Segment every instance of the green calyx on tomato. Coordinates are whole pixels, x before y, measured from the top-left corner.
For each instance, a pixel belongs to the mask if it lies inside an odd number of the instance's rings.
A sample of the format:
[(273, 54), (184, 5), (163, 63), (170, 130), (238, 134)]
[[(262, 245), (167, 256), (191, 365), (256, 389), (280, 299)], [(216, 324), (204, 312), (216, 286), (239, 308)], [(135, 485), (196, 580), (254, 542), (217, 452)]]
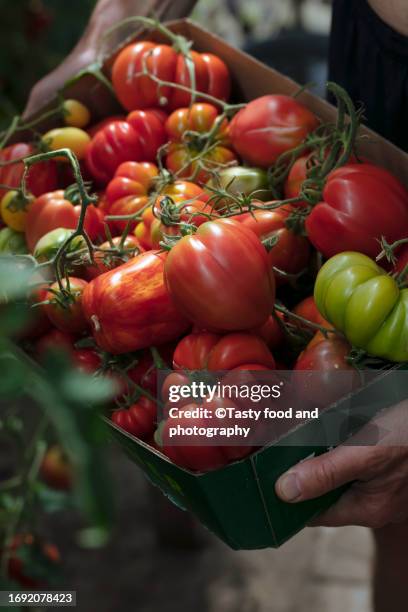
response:
[(325, 263), (317, 276), (314, 293), (316, 304), (322, 316), (342, 332), (353, 346), (364, 350), (371, 355), (397, 362), (408, 361), (408, 289), (400, 290), (395, 280), (367, 256), (356, 252), (343, 252), (333, 257)]
[[(37, 243), (34, 250), (34, 257), (40, 262), (44, 262), (52, 260), (55, 256), (60, 248), (69, 238), (74, 232), (74, 230), (63, 228), (57, 228), (44, 235)], [(77, 236), (68, 244), (68, 253), (72, 253), (87, 246), (82, 236)]]

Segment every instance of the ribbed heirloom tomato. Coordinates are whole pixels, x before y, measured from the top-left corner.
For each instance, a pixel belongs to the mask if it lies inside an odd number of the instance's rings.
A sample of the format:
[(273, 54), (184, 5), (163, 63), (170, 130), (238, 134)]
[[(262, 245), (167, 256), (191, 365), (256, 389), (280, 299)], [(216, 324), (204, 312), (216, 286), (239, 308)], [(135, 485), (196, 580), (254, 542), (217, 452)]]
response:
[(306, 231), (311, 242), (326, 258), (347, 250), (354, 250), (372, 257), (378, 255), (381, 249), (380, 240), (384, 236), (389, 243), (408, 236), (408, 192), (400, 182), (386, 170), (371, 164), (348, 164), (329, 174), (323, 193), (323, 201), (315, 206), (306, 220)]
[(132, 435), (143, 440), (149, 438), (154, 432), (156, 424), (157, 414), (157, 406), (152, 400), (142, 395), (136, 402), (127, 408), (122, 408), (114, 411), (111, 416), (111, 419), (116, 425)]
[(238, 222), (226, 219), (203, 223), (194, 235), (184, 236), (172, 247), (166, 261), (165, 270), (167, 286), (176, 305), (190, 320), (206, 329), (228, 331), (249, 329), (264, 324), (273, 309), (275, 294), (275, 283), (274, 276), (269, 264), (267, 254), (261, 242), (253, 232)]
[(268, 249), (268, 259), (270, 264), (275, 270), (275, 279), (278, 284), (288, 281), (284, 273), (292, 275), (298, 273), (306, 268), (310, 255), (310, 247), (306, 238), (296, 234), (291, 230), (286, 227), (287, 212), (283, 209), (278, 208), (273, 210), (256, 210), (238, 216), (237, 219), (246, 227), (252, 230), (262, 241), (275, 238), (278, 242)]
[(328, 260), (319, 271), (316, 281), (314, 293), (316, 304), (322, 316), (343, 333), (351, 344), (366, 351), (371, 355), (394, 361), (408, 361), (408, 289), (400, 290), (395, 280), (384, 272), (375, 262), (365, 255), (354, 252), (343, 252)]
[(178, 344), (173, 355), (173, 369), (199, 370), (206, 369), (213, 371), (228, 370), (248, 365), (248, 369), (252, 366), (258, 365), (267, 367), (271, 369), (275, 369), (275, 361), (265, 342), (258, 335), (247, 333), (230, 333), (223, 336), (218, 334), (207, 332), (199, 332), (186, 335)]
[(250, 102), (234, 116), (230, 124), (230, 136), (234, 150), (238, 152), (241, 157), (251, 164), (267, 167), (274, 163), (281, 154), (299, 145), (307, 136), (310, 132), (317, 128), (318, 120), (315, 115), (295, 99), (289, 96), (272, 94), (260, 97)]
[(156, 165), (150, 162), (142, 162), (128, 161), (119, 165), (115, 172), (114, 176), (107, 186), (106, 191), (106, 195), (108, 203), (112, 204), (116, 201), (126, 196), (137, 196), (146, 195), (153, 184), (154, 180), (158, 175), (158, 169)]
[[(77, 227), (81, 208), (80, 205), (74, 205), (66, 198), (64, 190), (58, 190), (53, 192), (49, 192), (39, 197), (32, 203), (28, 209), (26, 219), (26, 239), (29, 250), (33, 251), (40, 238), (52, 230), (59, 228), (74, 229)], [(91, 204), (87, 207), (84, 226), (91, 240), (104, 235), (104, 215), (98, 208)]]
[(200, 199), (204, 194), (203, 189), (194, 183), (187, 181), (176, 181), (165, 187), (153, 206), (146, 208), (142, 214), (142, 220), (136, 225), (135, 234), (143, 248), (147, 249), (158, 248), (163, 236), (163, 231), (174, 235), (179, 233), (179, 229), (176, 225), (165, 227), (160, 218), (161, 202), (167, 195), (175, 205), (179, 206), (178, 217), (178, 222), (187, 222), (192, 223), (197, 226), (207, 220), (204, 216), (197, 215), (200, 211), (210, 213), (212, 208)]
[[(228, 129), (228, 121), (224, 119), (213, 136), (213, 143), (208, 148), (208, 132), (213, 128), (219, 113), (215, 106), (207, 103), (196, 103), (189, 107), (177, 109), (168, 117), (165, 126), (170, 143), (166, 160), (166, 166), (171, 172), (176, 173), (180, 177), (193, 177), (198, 183), (203, 183), (210, 179), (214, 171), (237, 162), (237, 157), (228, 146), (229, 142)], [(200, 160), (194, 159), (202, 152)]]
[(110, 180), (121, 163), (129, 161), (154, 161), (159, 147), (164, 144), (165, 140), (164, 120), (166, 116), (161, 111), (150, 109), (145, 111), (136, 111), (130, 114), (126, 120), (114, 120), (101, 127), (94, 135), (87, 148), (86, 155), (86, 161), (89, 171), (95, 179), (103, 183)]
[[(186, 87), (192, 87), (190, 75), (185, 57), (174, 48), (168, 45), (162, 45), (149, 41), (141, 41), (126, 46), (118, 55), (113, 65), (112, 74), (112, 82), (117, 97), (126, 110), (143, 109), (162, 106), (171, 110), (190, 104), (191, 94), (187, 91), (183, 91), (167, 85), (159, 86), (154, 78)], [(195, 86), (197, 91), (209, 94), (221, 100), (227, 100), (230, 92), (230, 79), (228, 69), (222, 60), (213, 54), (201, 54), (190, 50), (190, 57), (194, 66), (195, 78)], [(153, 78), (146, 74), (142, 74), (146, 70)]]
[(175, 306), (164, 282), (163, 272), (166, 254), (155, 251), (151, 251), (141, 254), (115, 269), (99, 276), (90, 282), (84, 292), (82, 302), (85, 315), (92, 327), (95, 340), (102, 349), (116, 354), (128, 352), (177, 339), (190, 325)]

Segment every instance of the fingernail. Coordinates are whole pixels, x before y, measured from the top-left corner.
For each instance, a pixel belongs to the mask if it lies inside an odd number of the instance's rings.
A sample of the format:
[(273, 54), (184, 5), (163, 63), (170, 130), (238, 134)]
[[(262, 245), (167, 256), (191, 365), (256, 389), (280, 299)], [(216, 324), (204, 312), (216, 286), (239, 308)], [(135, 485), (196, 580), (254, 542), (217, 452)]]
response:
[(289, 502), (293, 502), (297, 500), (301, 495), (301, 491), (296, 473), (292, 472), (288, 472), (277, 481), (277, 492), (280, 498), (284, 501)]

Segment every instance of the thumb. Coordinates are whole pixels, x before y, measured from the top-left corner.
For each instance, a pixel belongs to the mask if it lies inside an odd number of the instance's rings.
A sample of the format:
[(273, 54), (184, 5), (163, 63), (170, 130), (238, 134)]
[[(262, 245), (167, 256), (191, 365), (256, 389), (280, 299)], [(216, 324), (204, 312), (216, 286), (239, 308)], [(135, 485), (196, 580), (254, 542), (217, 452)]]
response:
[(369, 464), (369, 459), (373, 452), (373, 447), (361, 447), (341, 446), (333, 450), (311, 459), (306, 460), (298, 464), (282, 475), (275, 484), (275, 489), (278, 497), (284, 501), (293, 503), (318, 497), (330, 491), (359, 478), (366, 471)]

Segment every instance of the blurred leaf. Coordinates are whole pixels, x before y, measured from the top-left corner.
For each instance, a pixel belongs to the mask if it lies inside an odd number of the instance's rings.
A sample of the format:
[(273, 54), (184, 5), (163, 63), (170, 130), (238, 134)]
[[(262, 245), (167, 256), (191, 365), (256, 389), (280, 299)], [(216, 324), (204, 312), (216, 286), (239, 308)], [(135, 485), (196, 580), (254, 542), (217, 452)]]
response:
[[(6, 351), (4, 352), (0, 352), (0, 369), (1, 373), (0, 382), (0, 397), (6, 398), (17, 397), (23, 393), (26, 373), (26, 367), (12, 353)], [(0, 351), (1, 349), (1, 342), (0, 344)]]
[(2, 255), (0, 258), (0, 299), (4, 301), (11, 301), (25, 296), (27, 292), (27, 287), (30, 279), (33, 273), (34, 262), (30, 257), (20, 256), (6, 256)]
[(1, 304), (0, 309), (0, 335), (7, 336), (13, 336), (22, 329), (32, 316), (29, 309), (28, 303), (14, 302), (13, 303)]
[(59, 491), (51, 488), (41, 482), (35, 482), (34, 492), (38, 501), (46, 513), (51, 513), (74, 507), (72, 496), (68, 493), (64, 491)]
[(117, 387), (112, 380), (102, 376), (92, 376), (76, 371), (71, 371), (66, 374), (61, 382), (61, 389), (67, 399), (80, 404), (100, 404), (112, 399), (117, 391)]
[[(72, 378), (72, 368), (66, 355), (54, 352), (45, 355), (44, 367), (40, 369), (21, 349), (6, 339), (3, 343), (8, 345), (10, 354), (14, 350), (14, 355), (27, 367), (24, 382), (25, 392), (37, 402), (53, 425), (75, 471), (75, 495), (80, 509), (89, 521), (91, 526), (107, 534), (111, 528), (113, 512), (108, 470), (102, 453), (101, 444), (106, 438), (105, 431), (95, 404), (108, 397), (106, 393), (109, 389), (103, 382), (85, 374), (78, 378)], [(83, 400), (84, 394), (91, 401), (87, 404)], [(77, 390), (73, 389), (72, 380), (78, 385)], [(67, 386), (67, 379), (72, 382)], [(82, 398), (81, 404), (78, 399)]]
[(82, 547), (87, 548), (99, 548), (106, 545), (109, 539), (109, 534), (106, 530), (98, 528), (93, 528), (91, 527), (86, 529), (81, 530), (78, 536), (78, 542)]

